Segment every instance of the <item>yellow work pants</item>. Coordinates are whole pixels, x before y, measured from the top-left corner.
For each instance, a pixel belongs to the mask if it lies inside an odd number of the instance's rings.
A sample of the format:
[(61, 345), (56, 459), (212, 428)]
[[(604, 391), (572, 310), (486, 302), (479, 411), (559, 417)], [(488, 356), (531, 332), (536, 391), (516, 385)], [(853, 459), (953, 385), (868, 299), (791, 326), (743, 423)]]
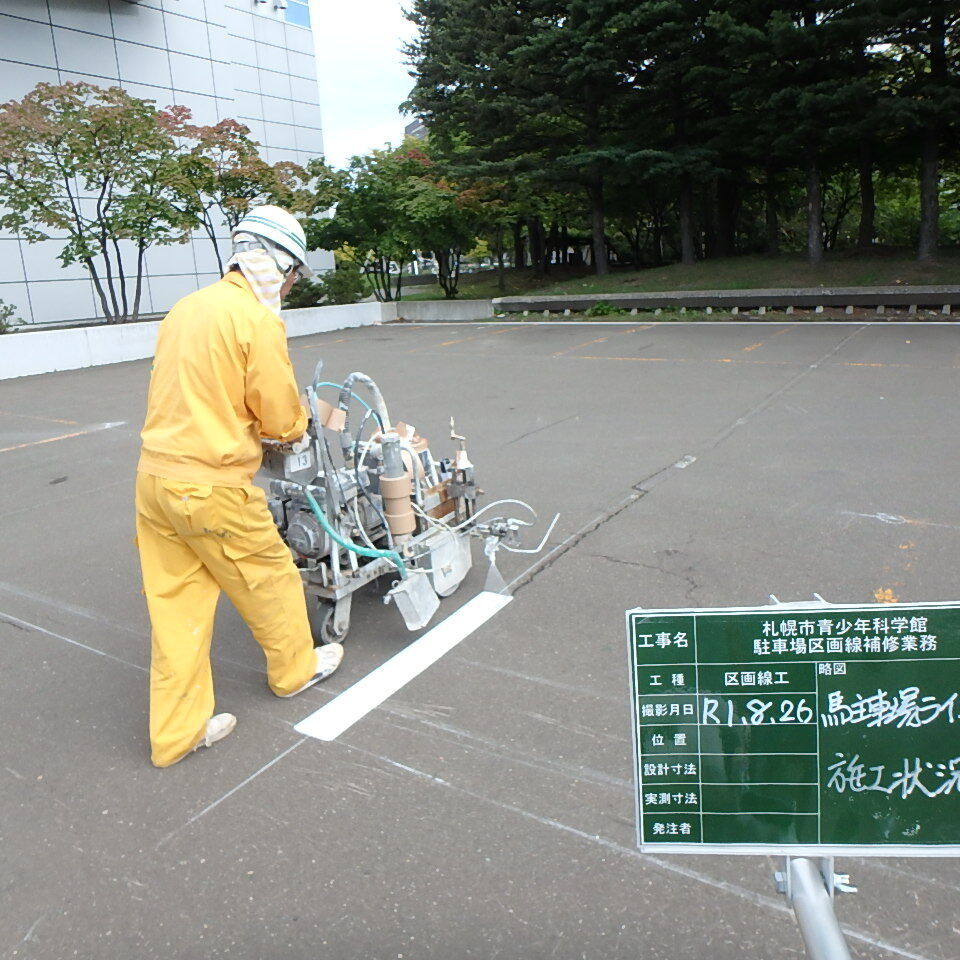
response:
[(206, 722), (214, 713), (214, 694), (209, 652), (220, 589), (225, 591), (246, 622), (266, 655), (268, 684), (276, 695), (289, 694), (303, 686), (314, 675), (316, 663), (302, 583), (289, 551), (273, 523), (263, 491), (256, 487), (235, 488), (186, 483), (138, 473), (136, 488), (137, 536), (145, 591), (152, 628), (150, 683), (150, 734), (153, 764), (160, 767), (170, 766), (195, 748), (205, 735)]

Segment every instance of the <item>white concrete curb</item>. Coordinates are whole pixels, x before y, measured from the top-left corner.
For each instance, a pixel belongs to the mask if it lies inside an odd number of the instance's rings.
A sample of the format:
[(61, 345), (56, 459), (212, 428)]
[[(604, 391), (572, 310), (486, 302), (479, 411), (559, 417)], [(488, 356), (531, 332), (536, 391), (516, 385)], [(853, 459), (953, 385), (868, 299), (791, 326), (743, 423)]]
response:
[(0, 380), (64, 370), (70, 370), (145, 358), (153, 355), (159, 320), (126, 325), (86, 327), (6, 334), (0, 337)]
[(320, 333), (375, 324), (394, 318), (395, 304), (372, 301), (350, 305), (330, 306), (304, 308), (283, 311), (289, 339)]
[[(71, 370), (148, 358), (153, 356), (160, 321), (148, 321), (131, 324), (97, 326), (7, 334), (0, 337), (0, 380), (60, 371)], [(284, 315), (290, 338), (382, 322), (385, 308), (394, 308), (393, 304), (364, 303), (354, 305), (311, 308), (287, 311)]]
[[(95, 326), (31, 332), (25, 331), (0, 336), (0, 380), (130, 361), (153, 357), (159, 321), (146, 321), (132, 324)], [(349, 305), (306, 308), (285, 311), (283, 315), (290, 338), (381, 323), (399, 318), (431, 320), (443, 317), (450, 320), (485, 319), (493, 315), (489, 301), (409, 301), (402, 304), (370, 302)]]

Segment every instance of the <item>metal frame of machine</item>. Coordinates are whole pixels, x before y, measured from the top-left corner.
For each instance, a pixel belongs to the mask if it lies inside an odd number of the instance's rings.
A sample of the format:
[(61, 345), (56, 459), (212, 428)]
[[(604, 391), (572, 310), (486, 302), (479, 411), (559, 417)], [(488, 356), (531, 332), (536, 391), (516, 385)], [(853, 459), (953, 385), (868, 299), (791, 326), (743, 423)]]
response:
[[(506, 588), (496, 568), (496, 553), (501, 547), (512, 552), (540, 552), (556, 522), (556, 516), (537, 548), (521, 548), (520, 531), (536, 522), (536, 512), (520, 500), (500, 500), (477, 510), (478, 489), (473, 465), (451, 418), (451, 438), (459, 444), (453, 458), (434, 459), (427, 442), (408, 424), (392, 424), (380, 389), (368, 375), (354, 371), (341, 385), (322, 380), (322, 360), (306, 392), (311, 417), (305, 436), (292, 445), (264, 440), (263, 468), (271, 476), (269, 506), (280, 533), (293, 552), (304, 583), (315, 643), (343, 641), (349, 627), (353, 593), (387, 573), (399, 576), (383, 600), (397, 605), (409, 630), (424, 628), (439, 608), (440, 598), (449, 596), (460, 586), (472, 566), (471, 538), (483, 538), (490, 565), (486, 587), (498, 591)], [(494, 507), (509, 504), (521, 506), (531, 513), (530, 521), (502, 516), (483, 520)], [(340, 389), (336, 408), (317, 396), (322, 386)], [(352, 399), (366, 410), (353, 436)], [(334, 458), (329, 435), (339, 435), (339, 459)], [(370, 395), (369, 403), (353, 391), (362, 385)]]

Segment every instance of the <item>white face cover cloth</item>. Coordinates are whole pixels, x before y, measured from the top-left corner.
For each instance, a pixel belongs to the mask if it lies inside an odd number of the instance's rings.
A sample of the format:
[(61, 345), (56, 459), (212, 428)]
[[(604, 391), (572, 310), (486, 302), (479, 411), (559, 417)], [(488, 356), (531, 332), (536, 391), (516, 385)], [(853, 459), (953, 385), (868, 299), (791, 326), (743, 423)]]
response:
[(296, 259), (287, 252), (267, 239), (249, 233), (239, 232), (233, 238), (234, 254), (226, 265), (227, 272), (236, 265), (250, 285), (259, 302), (279, 316), (281, 312), (280, 291), (286, 275), (297, 263)]

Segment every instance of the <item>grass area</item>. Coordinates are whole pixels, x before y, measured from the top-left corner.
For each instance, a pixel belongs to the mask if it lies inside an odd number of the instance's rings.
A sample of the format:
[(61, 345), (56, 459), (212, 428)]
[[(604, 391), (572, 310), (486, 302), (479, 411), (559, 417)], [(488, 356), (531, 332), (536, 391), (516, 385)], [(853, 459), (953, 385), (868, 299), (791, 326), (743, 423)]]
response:
[[(726, 290), (769, 288), (911, 285), (954, 285), (960, 283), (960, 250), (944, 251), (937, 262), (920, 265), (907, 251), (880, 249), (870, 253), (843, 253), (830, 256), (818, 267), (811, 267), (801, 255), (786, 255), (777, 257), (749, 256), (699, 262), (693, 265), (678, 264), (638, 271), (617, 269), (603, 278), (558, 268), (547, 278), (536, 278), (530, 269), (506, 271), (506, 292), (499, 291), (495, 273), (464, 275), (461, 280), (458, 299), (489, 299), (497, 296), (651, 292), (679, 290)], [(409, 287), (403, 294), (403, 300), (431, 300), (444, 299), (439, 286)]]

